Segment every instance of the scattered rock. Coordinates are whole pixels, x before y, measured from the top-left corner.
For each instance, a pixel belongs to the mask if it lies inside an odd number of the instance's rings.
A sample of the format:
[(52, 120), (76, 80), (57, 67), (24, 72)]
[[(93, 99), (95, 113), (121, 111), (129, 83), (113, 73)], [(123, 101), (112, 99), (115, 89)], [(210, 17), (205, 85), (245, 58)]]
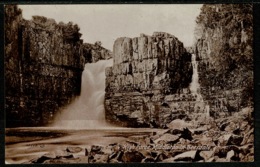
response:
[(72, 153), (77, 153), (82, 151), (83, 149), (80, 147), (68, 147), (67, 146), (66, 151)]
[(192, 137), (192, 133), (191, 132), (188, 128), (184, 128), (181, 134), (180, 138), (191, 140), (194, 139)]
[(97, 154), (101, 154), (104, 153), (100, 150), (102, 150), (102, 147), (101, 146), (93, 145), (91, 147), (91, 151), (89, 152), (93, 152)]
[(203, 158), (204, 158), (205, 161), (207, 161), (211, 158), (213, 157), (214, 153), (214, 151), (202, 151), (198, 154)]
[(209, 159), (204, 162), (212, 162), (216, 159), (213, 157)]
[(134, 151), (130, 152), (128, 151), (124, 153), (122, 157), (122, 161), (126, 163), (129, 162), (141, 162), (143, 158), (145, 158), (141, 153), (137, 151)]
[(168, 128), (171, 129), (177, 129), (181, 130), (190, 126), (191, 126), (191, 125), (183, 120), (177, 119), (175, 120), (174, 120), (168, 124), (167, 125)]
[(158, 153), (158, 154), (155, 159), (156, 162), (163, 162), (163, 160), (168, 158), (168, 156), (166, 154), (162, 153)]
[(235, 145), (240, 146), (243, 140), (243, 137), (241, 136), (235, 135), (231, 135), (231, 137), (229, 139), (227, 144), (230, 145)]
[(226, 146), (228, 144), (230, 137), (231, 139), (231, 134), (228, 134), (224, 135), (218, 138), (218, 142), (219, 146)]
[(193, 151), (189, 151), (179, 154), (178, 155), (174, 157), (174, 161), (193, 161), (195, 158), (197, 154), (197, 151), (195, 150)]
[(155, 159), (152, 157), (148, 157), (144, 158), (141, 162), (143, 163), (147, 163), (148, 161), (148, 163), (153, 162), (155, 162)]
[(230, 162), (233, 156), (234, 157), (235, 156), (235, 152), (232, 150), (228, 152), (226, 157), (227, 161), (229, 161)]
[(193, 132), (195, 135), (199, 135), (208, 130), (207, 129), (205, 126), (201, 128), (194, 129)]
[(174, 162), (175, 158), (173, 157), (169, 157), (171, 158), (164, 159), (160, 162), (166, 163), (170, 163)]
[(90, 163), (107, 163), (108, 161), (108, 155), (104, 154), (96, 154), (92, 157), (94, 158), (90, 160)]
[(242, 140), (241, 145), (244, 145), (249, 143), (253, 143), (254, 141), (254, 128), (253, 128), (247, 132), (244, 136), (243, 141)]
[(233, 131), (235, 131), (238, 127), (238, 125), (237, 124), (233, 122), (229, 122), (228, 126), (225, 128), (225, 131), (228, 132), (233, 133)]
[(170, 143), (174, 143), (178, 141), (179, 137), (178, 135), (173, 135), (166, 133), (154, 141), (155, 144), (158, 144), (160, 142)]
[[(47, 156), (44, 155), (39, 158), (35, 160), (32, 160), (32, 163), (42, 163), (47, 160), (52, 159), (52, 156), (46, 155)], [(55, 155), (55, 157), (56, 157), (56, 156)]]
[(181, 134), (183, 131), (178, 129), (170, 129), (165, 133), (167, 133), (175, 135)]

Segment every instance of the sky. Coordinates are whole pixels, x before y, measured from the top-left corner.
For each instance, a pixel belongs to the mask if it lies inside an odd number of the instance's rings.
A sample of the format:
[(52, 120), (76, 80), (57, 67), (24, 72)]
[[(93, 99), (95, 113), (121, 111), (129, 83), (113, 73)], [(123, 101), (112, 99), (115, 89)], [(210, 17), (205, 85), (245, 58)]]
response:
[(147, 35), (151, 35), (155, 32), (167, 32), (177, 37), (182, 43), (183, 41), (185, 47), (192, 46), (194, 37), (195, 19), (199, 14), (202, 4), (179, 4), (157, 5), (125, 5), (122, 4), (118, 5), (18, 5), (23, 11), (23, 18), (30, 20), (35, 15), (43, 16), (55, 19), (58, 24), (61, 21), (65, 23), (71, 21), (75, 24), (78, 24), (80, 28), (80, 33), (82, 33), (82, 39), (87, 43), (94, 43), (97, 41), (101, 41), (103, 47), (112, 50), (114, 42), (118, 37), (131, 37), (129, 38), (138, 37), (142, 33)]

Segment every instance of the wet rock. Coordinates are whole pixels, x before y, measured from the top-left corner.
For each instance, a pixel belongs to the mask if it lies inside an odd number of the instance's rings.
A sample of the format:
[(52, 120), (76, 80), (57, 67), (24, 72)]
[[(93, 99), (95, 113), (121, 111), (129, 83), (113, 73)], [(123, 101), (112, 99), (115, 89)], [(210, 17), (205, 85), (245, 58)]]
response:
[(122, 157), (122, 161), (126, 163), (129, 162), (141, 162), (143, 158), (145, 158), (141, 153), (137, 151), (133, 151), (131, 152), (127, 151), (126, 153), (125, 151)]
[(154, 143), (157, 144), (160, 142), (163, 144), (164, 143), (176, 143), (180, 137), (177, 135), (173, 135), (166, 133), (165, 134), (158, 138), (159, 139), (154, 140)]
[(83, 149), (80, 147), (68, 147), (67, 146), (66, 151), (72, 153), (77, 153), (82, 151)]

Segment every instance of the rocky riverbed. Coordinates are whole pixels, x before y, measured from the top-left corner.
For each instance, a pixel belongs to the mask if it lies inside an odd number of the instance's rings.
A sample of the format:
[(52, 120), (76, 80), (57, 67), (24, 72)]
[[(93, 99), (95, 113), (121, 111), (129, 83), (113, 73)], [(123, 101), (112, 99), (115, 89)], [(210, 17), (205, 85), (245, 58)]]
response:
[[(168, 124), (166, 129), (140, 129), (136, 128), (132, 129), (119, 129), (113, 132), (110, 130), (104, 130), (101, 134), (98, 130), (86, 133), (77, 133), (76, 137), (72, 130), (66, 139), (61, 140), (57, 135), (55, 139), (48, 139), (53, 142), (41, 142), (41, 140), (31, 143), (43, 151), (39, 152), (22, 163), (29, 163), (33, 164), (38, 163), (48, 164), (61, 163), (120, 163), (139, 162), (143, 163), (162, 162), (166, 163), (171, 162), (207, 162), (254, 161), (254, 131), (251, 108), (246, 108), (232, 115), (217, 119), (201, 117), (197, 120), (191, 121), (186, 121), (177, 119)], [(65, 141), (70, 139), (70, 143)], [(9, 146), (7, 141), (7, 151)]]

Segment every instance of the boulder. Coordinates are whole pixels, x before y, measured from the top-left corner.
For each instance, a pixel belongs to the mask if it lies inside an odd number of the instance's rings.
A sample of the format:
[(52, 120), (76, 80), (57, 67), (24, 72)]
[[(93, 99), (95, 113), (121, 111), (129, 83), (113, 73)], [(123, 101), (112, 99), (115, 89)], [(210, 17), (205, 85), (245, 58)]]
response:
[(152, 142), (156, 143), (154, 144), (158, 144), (159, 142), (166, 143), (173, 143), (177, 142), (180, 137), (177, 135), (173, 135), (166, 133), (162, 135), (162, 136)]
[(92, 145), (91, 147), (91, 151), (90, 152), (97, 154), (102, 154), (103, 153), (102, 150), (103, 147), (102, 146)]
[(193, 161), (195, 158), (198, 152), (197, 151), (197, 150), (192, 151), (194, 150), (190, 151), (188, 151), (177, 155), (177, 156), (174, 157), (174, 161)]
[(228, 162), (229, 160), (229, 163), (234, 156), (235, 156), (235, 152), (232, 150), (228, 152), (226, 158)]
[(204, 158), (205, 161), (207, 161), (211, 159), (213, 156), (214, 158), (214, 151), (202, 151), (198, 154), (203, 158)]
[(222, 136), (221, 135), (218, 139), (218, 142), (219, 146), (226, 146), (228, 143), (232, 135), (231, 134), (227, 134)]
[(82, 151), (83, 149), (80, 147), (67, 147), (66, 150), (67, 152), (72, 153), (77, 153)]
[(145, 158), (140, 152), (136, 151), (132, 151), (132, 152), (127, 151), (125, 152), (124, 153), (122, 157), (122, 161), (126, 163), (133, 162), (141, 162), (143, 158), (144, 159)]
[(231, 137), (229, 139), (227, 144), (230, 145), (235, 145), (240, 146), (243, 140), (243, 136), (235, 135), (231, 135)]
[(174, 120), (168, 124), (167, 125), (168, 128), (171, 129), (176, 129), (183, 130), (183, 129), (188, 127), (192, 125), (188, 123), (183, 120), (177, 119), (175, 120)]

